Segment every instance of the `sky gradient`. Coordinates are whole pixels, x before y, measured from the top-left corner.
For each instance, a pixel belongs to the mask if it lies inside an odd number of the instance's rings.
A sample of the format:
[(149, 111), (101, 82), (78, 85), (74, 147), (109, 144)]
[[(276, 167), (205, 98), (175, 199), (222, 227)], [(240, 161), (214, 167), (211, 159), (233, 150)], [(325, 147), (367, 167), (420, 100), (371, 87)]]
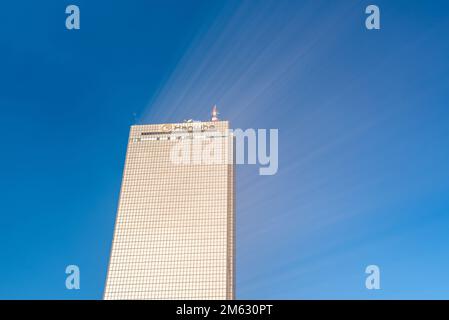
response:
[[(242, 299), (310, 299), (449, 298), (449, 58), (449, 3), (445, 1), (249, 1), (173, 1), (41, 1), (27, 1), (3, 3), (0, 13), (0, 137), (2, 144), (0, 198), (0, 299), (102, 299), (129, 129), (132, 124), (178, 122), (184, 119), (208, 120), (211, 107), (217, 103), (223, 119), (229, 120), (233, 128), (279, 128), (279, 170), (275, 176), (260, 176), (256, 165), (237, 166), (237, 275), (236, 297)], [(381, 7), (381, 30), (369, 31), (365, 28), (365, 7), (371, 3)], [(76, 3), (81, 9), (81, 30), (65, 30), (65, 6)], [(365, 289), (365, 266), (376, 263), (381, 270), (381, 291)], [(81, 290), (65, 289), (65, 266), (74, 264), (81, 268)]]

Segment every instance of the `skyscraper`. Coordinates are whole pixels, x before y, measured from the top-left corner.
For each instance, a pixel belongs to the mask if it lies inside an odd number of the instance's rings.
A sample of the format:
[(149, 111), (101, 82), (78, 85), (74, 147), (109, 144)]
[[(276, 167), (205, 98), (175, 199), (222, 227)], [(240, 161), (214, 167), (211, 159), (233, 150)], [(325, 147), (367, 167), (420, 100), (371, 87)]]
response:
[(213, 121), (147, 125), (136, 125), (131, 127), (125, 164), (104, 296), (105, 299), (234, 299), (234, 156), (232, 135), (228, 133), (228, 121), (219, 121), (214, 107)]

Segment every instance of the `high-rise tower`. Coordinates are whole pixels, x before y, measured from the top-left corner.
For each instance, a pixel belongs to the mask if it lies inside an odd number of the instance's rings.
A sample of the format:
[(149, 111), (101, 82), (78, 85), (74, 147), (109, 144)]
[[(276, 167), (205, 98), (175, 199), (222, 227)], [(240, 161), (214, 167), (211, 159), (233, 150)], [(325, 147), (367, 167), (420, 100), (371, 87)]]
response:
[(228, 132), (229, 122), (216, 120), (208, 122), (200, 122), (136, 125), (131, 127), (118, 209), (104, 295), (104, 299), (234, 299), (234, 183), (233, 138)]

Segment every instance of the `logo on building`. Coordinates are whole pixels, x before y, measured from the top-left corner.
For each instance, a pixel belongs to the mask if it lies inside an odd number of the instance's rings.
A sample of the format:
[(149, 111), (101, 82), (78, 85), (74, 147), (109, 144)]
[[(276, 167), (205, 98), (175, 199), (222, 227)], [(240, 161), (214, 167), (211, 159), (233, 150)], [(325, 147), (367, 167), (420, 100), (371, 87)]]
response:
[(161, 131), (164, 132), (171, 132), (172, 130), (172, 125), (170, 124), (165, 124), (161, 127)]

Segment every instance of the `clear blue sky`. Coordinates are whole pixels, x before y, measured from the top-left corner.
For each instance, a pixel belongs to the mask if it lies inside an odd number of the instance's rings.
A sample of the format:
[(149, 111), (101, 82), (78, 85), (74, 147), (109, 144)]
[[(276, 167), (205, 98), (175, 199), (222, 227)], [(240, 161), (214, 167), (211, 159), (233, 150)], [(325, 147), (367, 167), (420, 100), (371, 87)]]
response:
[[(449, 298), (449, 40), (448, 1), (195, 1), (26, 1), (1, 3), (0, 18), (0, 135), (2, 150), (0, 160), (0, 298), (98, 299), (102, 296), (130, 124), (208, 118), (211, 106), (217, 102), (223, 118), (230, 120), (234, 128), (279, 128), (279, 170), (277, 176), (259, 176), (256, 166), (239, 166), (237, 172), (237, 298)], [(365, 7), (373, 2), (381, 8), (381, 31), (369, 31), (364, 28)], [(367, 291), (364, 286), (366, 265), (377, 264), (381, 270), (381, 291)], [(65, 267), (71, 263), (81, 267), (81, 291), (65, 290)], [(76, 3), (81, 8), (81, 30), (65, 30), (65, 6)]]

